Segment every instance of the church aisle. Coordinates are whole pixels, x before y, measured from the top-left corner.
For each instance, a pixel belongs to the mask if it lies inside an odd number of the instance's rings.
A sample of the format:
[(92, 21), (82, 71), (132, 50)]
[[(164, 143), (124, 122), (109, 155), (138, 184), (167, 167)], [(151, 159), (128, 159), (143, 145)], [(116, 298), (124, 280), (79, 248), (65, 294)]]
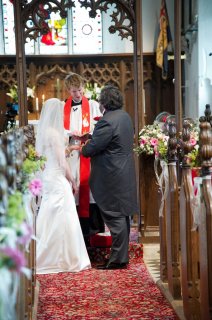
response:
[(40, 283), (39, 301), (38, 305), (37, 320), (67, 320), (71, 319), (92, 320), (105, 320), (120, 319), (118, 320), (137, 319), (141, 320), (145, 319), (170, 320), (178, 318), (174, 311), (167, 301), (150, 275), (141, 257), (130, 259), (130, 263), (127, 269), (119, 270), (98, 270), (94, 268), (76, 274), (70, 273), (64, 273), (48, 275), (40, 275), (36, 277)]

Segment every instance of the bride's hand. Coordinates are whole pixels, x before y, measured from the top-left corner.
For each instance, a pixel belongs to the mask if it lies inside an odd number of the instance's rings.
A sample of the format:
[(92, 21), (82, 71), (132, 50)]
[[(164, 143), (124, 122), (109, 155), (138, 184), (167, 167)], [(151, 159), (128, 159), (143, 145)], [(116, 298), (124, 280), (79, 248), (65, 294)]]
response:
[(70, 153), (74, 150), (80, 150), (80, 145), (70, 145), (66, 147), (65, 152), (66, 157), (69, 157)]
[(79, 192), (79, 188), (75, 182), (73, 180), (72, 184), (73, 194), (75, 195)]
[(70, 153), (71, 152), (74, 150), (80, 150), (81, 146), (80, 148), (80, 145), (69, 145), (68, 150), (69, 148)]

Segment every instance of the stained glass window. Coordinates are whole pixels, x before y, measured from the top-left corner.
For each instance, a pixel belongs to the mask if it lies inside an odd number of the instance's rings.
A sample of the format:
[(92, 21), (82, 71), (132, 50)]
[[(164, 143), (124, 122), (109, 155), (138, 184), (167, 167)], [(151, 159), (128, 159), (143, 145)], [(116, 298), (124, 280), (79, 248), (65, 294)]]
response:
[[(40, 46), (40, 53), (43, 54), (53, 54), (64, 53), (68, 53), (67, 26), (67, 19), (65, 18), (61, 18), (59, 13), (58, 12), (48, 13), (44, 6), (43, 10), (47, 13), (48, 17), (46, 20), (47, 25), (48, 23), (49, 30), (48, 34), (40, 36), (40, 42), (39, 40)], [(51, 49), (54, 48), (53, 50)]]
[[(26, 54), (49, 54), (47, 55), (56, 54), (85, 54), (89, 53), (93, 54), (98, 53), (102, 53), (102, 17), (99, 11), (95, 19), (90, 18), (88, 10), (85, 7), (81, 8), (79, 2), (75, 0), (75, 7), (69, 10), (67, 18), (61, 18), (59, 12), (50, 13), (47, 6), (41, 4), (40, 8), (46, 16), (46, 23), (49, 28), (48, 34), (40, 36), (36, 41), (27, 39), (27, 43), (25, 45), (25, 50)], [(0, 0), (0, 5), (2, 2), (2, 14), (3, 26), (4, 32), (3, 30), (4, 54), (15, 54), (16, 50), (15, 45), (14, 18), (13, 0)], [(32, 21), (28, 21), (29, 27), (32, 27)]]
[(15, 42), (14, 23), (14, 19), (13, 4), (8, 0), (2, 0), (2, 8), (4, 35), (4, 48), (5, 54), (15, 54)]
[(102, 26), (101, 13), (97, 11), (97, 16), (93, 19), (89, 17), (89, 12), (85, 8), (81, 8), (79, 3), (76, 0), (75, 4), (75, 8), (72, 8), (73, 28), (73, 53), (75, 54), (98, 53), (102, 53)]

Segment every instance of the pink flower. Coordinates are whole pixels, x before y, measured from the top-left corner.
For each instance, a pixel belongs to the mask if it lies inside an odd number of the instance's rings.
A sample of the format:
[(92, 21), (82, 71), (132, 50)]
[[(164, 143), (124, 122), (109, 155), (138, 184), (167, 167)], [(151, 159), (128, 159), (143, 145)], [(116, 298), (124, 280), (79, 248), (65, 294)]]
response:
[(3, 254), (3, 261), (6, 266), (11, 270), (12, 270), (16, 271), (20, 273), (22, 268), (26, 265), (26, 260), (24, 256), (24, 253), (17, 249), (18, 248), (5, 247), (0, 250), (0, 253)]
[(197, 141), (193, 138), (192, 139), (191, 137), (190, 142), (192, 146), (196, 145)]
[(42, 183), (40, 179), (34, 179), (30, 182), (29, 187), (29, 189), (33, 196), (38, 196), (40, 193), (42, 189)]
[(143, 138), (141, 138), (140, 145), (143, 145), (147, 143), (147, 139)]
[(153, 146), (158, 145), (158, 139), (154, 138), (153, 137), (150, 141), (151, 145)]

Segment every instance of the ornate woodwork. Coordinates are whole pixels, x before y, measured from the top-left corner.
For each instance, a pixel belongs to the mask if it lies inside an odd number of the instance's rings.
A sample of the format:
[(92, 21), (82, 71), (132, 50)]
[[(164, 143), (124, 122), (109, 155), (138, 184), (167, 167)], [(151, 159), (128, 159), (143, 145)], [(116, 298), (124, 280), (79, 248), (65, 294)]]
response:
[[(56, 11), (60, 12), (61, 17), (67, 17), (67, 8), (70, 8), (74, 6), (74, 1), (70, 0), (53, 0), (49, 1), (45, 0), (34, 0), (30, 1), (24, 0), (14, 2), (14, 18), (15, 22), (16, 48), (17, 79), (18, 85), (18, 100), (20, 108), (19, 113), (19, 119), (20, 127), (28, 123), (27, 116), (26, 71), (26, 60), (24, 44), (27, 38), (32, 39), (36, 39), (40, 33), (43, 34), (48, 34), (48, 26), (45, 20), (47, 13)], [(112, 33), (118, 31), (120, 36), (123, 38), (127, 38), (130, 36), (136, 42), (137, 38), (133, 36), (135, 32), (135, 0), (119, 0), (115, 1), (109, 0), (100, 0), (96, 1), (90, 0), (80, 1), (81, 7), (90, 8), (89, 15), (94, 18), (96, 14), (96, 10), (104, 11), (106, 12), (108, 8), (108, 4), (115, 4), (115, 9), (111, 16), (114, 23), (108, 30)], [(137, 64), (137, 52), (134, 52), (134, 64)], [(137, 135), (138, 128), (137, 120), (136, 122), (135, 130)], [(135, 103), (136, 105), (137, 99), (136, 97)], [(138, 94), (137, 89), (135, 94)], [(144, 94), (141, 91), (141, 96)], [(136, 83), (136, 89), (137, 87), (137, 81)]]
[(200, 123), (199, 128), (200, 126), (200, 157), (202, 164), (203, 176), (212, 174), (211, 168), (212, 164), (212, 118), (211, 114), (210, 105), (207, 104), (206, 107), (205, 112), (205, 116), (199, 118)]
[(183, 159), (182, 164), (182, 177), (180, 193), (180, 232), (181, 254), (182, 287), (182, 293), (184, 313), (186, 318), (191, 319), (200, 319), (200, 309), (199, 268), (199, 237), (198, 230), (193, 230), (193, 211), (194, 195), (192, 182), (191, 175), (191, 169), (185, 160), (185, 155), (193, 149), (189, 141), (190, 140), (189, 125), (186, 120), (183, 125), (183, 141), (181, 142)]
[(200, 197), (201, 197), (201, 210), (199, 230), (200, 238), (200, 277), (201, 281), (200, 285), (201, 303), (201, 315), (202, 319), (212, 319), (212, 277), (211, 273), (212, 267), (212, 256), (211, 252), (212, 240), (212, 126), (212, 119), (210, 107), (209, 105), (206, 105), (205, 116), (199, 118), (200, 124), (200, 156), (202, 167), (202, 185)]
[(110, 20), (115, 23), (111, 26), (109, 28), (109, 32), (113, 34), (114, 33), (118, 31), (118, 33), (121, 37), (122, 39), (130, 37), (132, 41), (133, 39), (134, 41), (135, 25), (135, 0), (116, 0), (118, 1), (110, 0), (79, 0), (81, 6), (86, 8), (90, 8), (89, 15), (91, 18), (95, 18), (98, 10), (106, 12), (108, 9), (108, 5), (111, 4), (115, 4), (116, 10), (110, 15), (112, 19)]
[(48, 25), (46, 22), (46, 13), (51, 12), (55, 12), (59, 11), (61, 17), (66, 19), (67, 15), (67, 9), (74, 6), (74, 0), (53, 0), (47, 1), (49, 0), (44, 0), (36, 1), (38, 0), (33, 0), (29, 2), (25, 0), (20, 0), (21, 12), (21, 17), (23, 29), (24, 36), (24, 40), (26, 43), (27, 38), (36, 40), (39, 34), (46, 34), (50, 31)]
[[(134, 108), (134, 86), (133, 63), (132, 55), (128, 54), (121, 55), (103, 55), (96, 57), (95, 55), (87, 57), (77, 56), (62, 56), (51, 57), (27, 56), (27, 86), (31, 87), (35, 86), (35, 94), (39, 100), (41, 109), (42, 94), (45, 94), (45, 99), (55, 96), (63, 100), (67, 99), (67, 93), (63, 82), (66, 75), (70, 72), (76, 72), (80, 74), (89, 82), (93, 83), (97, 82), (100, 86), (110, 82), (119, 87), (125, 98), (126, 109), (130, 114), (133, 120), (135, 119)], [(165, 94), (158, 96), (157, 86), (160, 85), (160, 79), (157, 78), (157, 69), (155, 65), (155, 59), (154, 55), (144, 55), (144, 80), (146, 111), (146, 123), (152, 123), (158, 113), (164, 110), (172, 113), (173, 104), (171, 103), (167, 106), (166, 100), (173, 101), (173, 94), (170, 98), (169, 81), (166, 81), (163, 86), (162, 92), (167, 92), (168, 96)], [(2, 131), (4, 116), (6, 109), (6, 103), (12, 100), (6, 94), (15, 83), (17, 86), (15, 60), (14, 56), (6, 57), (1, 56), (3, 63), (0, 67), (0, 90), (1, 110), (0, 121), (0, 131)], [(32, 108), (35, 113), (35, 99), (32, 99)], [(60, 82), (60, 86), (59, 91), (56, 85), (57, 78)], [(156, 105), (160, 105), (159, 108), (155, 108)]]
[[(75, 7), (75, 0), (59, 0), (50, 0), (52, 1), (44, 0), (33, 0), (29, 3), (25, 0), (20, 0), (21, 12), (21, 16), (22, 24), (24, 31), (24, 39), (26, 42), (27, 38), (36, 40), (40, 34), (46, 34), (50, 31), (46, 22), (46, 12), (55, 12), (59, 11), (61, 18), (67, 18), (67, 9), (70, 8)], [(109, 32), (113, 34), (113, 33), (118, 32), (122, 39), (130, 37), (132, 41), (134, 39), (135, 19), (135, 13), (134, 8), (135, 4), (135, 0), (119, 0), (115, 1), (111, 0), (84, 0), (82, 1), (78, 0), (82, 7), (89, 9), (89, 15), (91, 18), (95, 18), (97, 14), (97, 9), (106, 13), (108, 9), (108, 5), (115, 5), (115, 11), (110, 15), (112, 19), (111, 20), (114, 24), (109, 27)]]
[(174, 298), (178, 300), (181, 296), (180, 265), (180, 244), (179, 217), (179, 205), (178, 184), (176, 164), (177, 162), (177, 150), (178, 142), (176, 136), (176, 125), (174, 122), (170, 122), (168, 126), (169, 130), (168, 153), (167, 151), (168, 161), (168, 173), (169, 177), (168, 182), (168, 192), (166, 202), (166, 227), (167, 249), (167, 266), (168, 282), (169, 290)]
[(160, 205), (161, 197), (158, 191), (158, 187), (156, 177), (154, 170), (154, 156), (148, 156), (141, 154), (139, 158), (140, 160), (140, 191), (141, 213), (141, 226), (142, 242), (159, 242), (159, 209)]
[(166, 207), (164, 206), (163, 212), (163, 216), (159, 217), (160, 243), (160, 278), (163, 282), (167, 282), (168, 278), (167, 273), (167, 247), (166, 228)]

